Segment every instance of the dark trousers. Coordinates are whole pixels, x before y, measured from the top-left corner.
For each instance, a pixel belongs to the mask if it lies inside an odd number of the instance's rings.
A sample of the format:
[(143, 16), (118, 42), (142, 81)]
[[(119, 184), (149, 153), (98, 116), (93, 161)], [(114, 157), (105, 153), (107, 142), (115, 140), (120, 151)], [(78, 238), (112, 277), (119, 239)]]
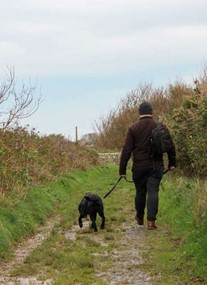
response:
[(137, 216), (142, 219), (144, 217), (146, 204), (147, 206), (147, 219), (151, 221), (155, 221), (156, 220), (156, 216), (158, 212), (159, 197), (158, 193), (161, 179), (162, 179), (164, 167), (163, 168), (163, 163), (154, 163), (154, 165), (152, 166), (139, 169), (133, 168), (132, 171), (133, 180), (135, 185), (136, 190), (135, 203), (135, 208), (137, 212)]

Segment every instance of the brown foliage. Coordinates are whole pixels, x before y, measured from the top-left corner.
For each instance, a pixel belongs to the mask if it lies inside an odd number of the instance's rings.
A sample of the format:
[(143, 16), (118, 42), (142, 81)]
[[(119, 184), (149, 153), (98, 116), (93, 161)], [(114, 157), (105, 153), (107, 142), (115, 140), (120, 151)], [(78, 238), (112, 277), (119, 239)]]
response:
[(14, 193), (21, 192), (22, 187), (27, 187), (34, 184), (36, 185), (52, 179), (70, 170), (78, 168), (84, 169), (88, 166), (97, 163), (97, 156), (87, 149), (67, 140), (62, 135), (53, 135), (40, 137), (34, 130), (30, 132), (24, 128), (16, 128), (12, 130), (6, 130), (0, 129), (0, 193), (16, 192)]

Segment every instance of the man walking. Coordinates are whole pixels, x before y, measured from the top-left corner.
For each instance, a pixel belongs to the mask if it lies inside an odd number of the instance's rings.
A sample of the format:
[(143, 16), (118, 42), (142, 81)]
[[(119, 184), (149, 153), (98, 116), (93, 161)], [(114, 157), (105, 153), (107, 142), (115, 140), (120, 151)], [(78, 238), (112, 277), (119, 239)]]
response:
[[(153, 118), (153, 110), (152, 105), (148, 102), (144, 102), (139, 105), (139, 114), (140, 120), (129, 127), (125, 140), (120, 159), (119, 172), (120, 176), (126, 177), (126, 170), (127, 164), (132, 154), (133, 165), (132, 166), (132, 175), (136, 190), (135, 201), (135, 205), (136, 213), (135, 217), (139, 226), (144, 226), (144, 221), (145, 207), (147, 207), (147, 224), (149, 231), (157, 228), (155, 221), (158, 211), (158, 206), (159, 198), (158, 194), (159, 190), (160, 182), (163, 176), (164, 166), (163, 159), (163, 155), (156, 155), (152, 158), (149, 154), (151, 131), (157, 127), (157, 122)], [(171, 170), (175, 169), (176, 165), (176, 154), (174, 144), (170, 151), (168, 151), (168, 168)]]

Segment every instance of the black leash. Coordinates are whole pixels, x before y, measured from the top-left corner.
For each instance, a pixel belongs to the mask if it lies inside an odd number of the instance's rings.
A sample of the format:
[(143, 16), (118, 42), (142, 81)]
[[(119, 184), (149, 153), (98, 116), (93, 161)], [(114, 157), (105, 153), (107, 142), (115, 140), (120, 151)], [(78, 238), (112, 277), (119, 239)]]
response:
[[(105, 199), (116, 187), (123, 177), (127, 182), (132, 183), (133, 183), (133, 180), (128, 180), (125, 175), (125, 177), (120, 176), (119, 178), (112, 188), (107, 192), (103, 198)], [(163, 173), (163, 174), (167, 173), (170, 169), (168, 168), (164, 170)]]
[(119, 178), (113, 187), (105, 194), (104, 199), (115, 189), (117, 185), (120, 181), (123, 177), (127, 182), (132, 183), (134, 182), (130, 180), (129, 180), (125, 177), (120, 176)]
[(113, 187), (105, 194), (104, 199), (112, 192), (120, 181), (123, 177), (121, 175)]
[(129, 180), (125, 177), (123, 178), (127, 181), (125, 182), (134, 183), (134, 181), (133, 180)]

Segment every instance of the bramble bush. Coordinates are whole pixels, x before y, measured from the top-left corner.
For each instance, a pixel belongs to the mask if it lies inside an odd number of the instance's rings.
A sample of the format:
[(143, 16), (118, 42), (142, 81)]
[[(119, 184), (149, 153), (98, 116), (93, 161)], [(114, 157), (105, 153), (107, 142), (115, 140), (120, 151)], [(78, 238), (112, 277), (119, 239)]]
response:
[(36, 130), (29, 131), (25, 128), (18, 127), (11, 130), (6, 130), (0, 129), (0, 193), (5, 194), (10, 193), (21, 194), (23, 188), (41, 184), (75, 168), (85, 169), (90, 165), (95, 165), (97, 162), (97, 155), (93, 152), (81, 146), (66, 139), (60, 135), (39, 136), (35, 131)]

